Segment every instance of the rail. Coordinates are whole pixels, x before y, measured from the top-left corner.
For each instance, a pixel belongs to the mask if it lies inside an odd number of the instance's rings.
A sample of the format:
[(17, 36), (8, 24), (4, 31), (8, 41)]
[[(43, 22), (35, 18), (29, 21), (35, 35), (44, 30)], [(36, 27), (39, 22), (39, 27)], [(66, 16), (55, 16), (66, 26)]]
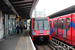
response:
[(43, 45), (35, 45), (37, 50), (55, 50), (55, 48), (54, 48), (49, 44), (45, 44), (47, 45), (41, 44)]
[(73, 47), (66, 44), (56, 39), (52, 38), (51, 42), (52, 42), (56, 44), (63, 49), (60, 50), (64, 49), (62, 50), (71, 50), (69, 49), (74, 50), (75, 50), (75, 48), (73, 48)]

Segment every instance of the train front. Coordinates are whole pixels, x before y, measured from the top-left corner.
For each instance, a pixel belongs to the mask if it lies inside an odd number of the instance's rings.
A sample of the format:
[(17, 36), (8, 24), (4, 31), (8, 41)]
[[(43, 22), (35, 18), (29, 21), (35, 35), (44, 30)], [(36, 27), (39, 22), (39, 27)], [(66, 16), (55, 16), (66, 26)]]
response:
[(49, 24), (49, 18), (33, 18), (32, 21), (32, 35), (31, 36), (32, 40), (34, 40), (38, 39), (42, 41), (47, 40), (45, 41), (50, 40), (51, 40), (51, 36)]

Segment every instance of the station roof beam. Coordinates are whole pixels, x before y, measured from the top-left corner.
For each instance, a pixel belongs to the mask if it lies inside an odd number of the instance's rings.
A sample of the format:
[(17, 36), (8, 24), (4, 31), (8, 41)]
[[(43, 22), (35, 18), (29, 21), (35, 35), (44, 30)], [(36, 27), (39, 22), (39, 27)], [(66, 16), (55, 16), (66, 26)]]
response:
[[(13, 5), (14, 8), (17, 12), (22, 18), (27, 18), (27, 19), (30, 19), (30, 17), (31, 15), (30, 14), (31, 14), (30, 12), (32, 12), (32, 9), (34, 9), (34, 8), (38, 0), (9, 0), (10, 3)], [(35, 3), (35, 4), (34, 3)], [(33, 4), (34, 4), (34, 5)]]

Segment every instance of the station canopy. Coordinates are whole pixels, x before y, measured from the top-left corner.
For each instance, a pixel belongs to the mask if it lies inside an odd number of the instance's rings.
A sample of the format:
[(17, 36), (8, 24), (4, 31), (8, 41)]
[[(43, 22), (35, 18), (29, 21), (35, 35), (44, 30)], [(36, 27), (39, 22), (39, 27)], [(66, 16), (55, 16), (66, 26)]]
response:
[(75, 5), (72, 6), (60, 11), (48, 16), (50, 18), (52, 18), (64, 15), (72, 13), (75, 13)]
[(19, 17), (26, 19), (24, 18), (30, 19), (30, 17), (34, 8), (35, 8), (36, 4), (37, 4), (38, 0), (0, 0), (0, 12), (1, 10), (3, 14), (16, 14), (17, 16), (21, 16)]

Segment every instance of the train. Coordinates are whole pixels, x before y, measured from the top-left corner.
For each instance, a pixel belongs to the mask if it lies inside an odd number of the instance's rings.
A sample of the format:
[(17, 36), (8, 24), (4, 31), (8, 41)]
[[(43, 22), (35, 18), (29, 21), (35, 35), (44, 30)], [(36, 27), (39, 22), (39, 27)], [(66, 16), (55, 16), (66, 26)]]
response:
[(34, 40), (38, 39), (42, 41), (46, 40), (45, 41), (51, 40), (51, 39), (50, 26), (48, 25), (50, 25), (49, 21), (49, 17), (45, 17), (41, 18), (31, 18), (30, 23), (30, 35), (33, 42)]
[(51, 36), (52, 37), (62, 41), (73, 46), (75, 46), (75, 13), (70, 13), (72, 14), (67, 14), (65, 15), (52, 18), (49, 19), (50, 26)]

